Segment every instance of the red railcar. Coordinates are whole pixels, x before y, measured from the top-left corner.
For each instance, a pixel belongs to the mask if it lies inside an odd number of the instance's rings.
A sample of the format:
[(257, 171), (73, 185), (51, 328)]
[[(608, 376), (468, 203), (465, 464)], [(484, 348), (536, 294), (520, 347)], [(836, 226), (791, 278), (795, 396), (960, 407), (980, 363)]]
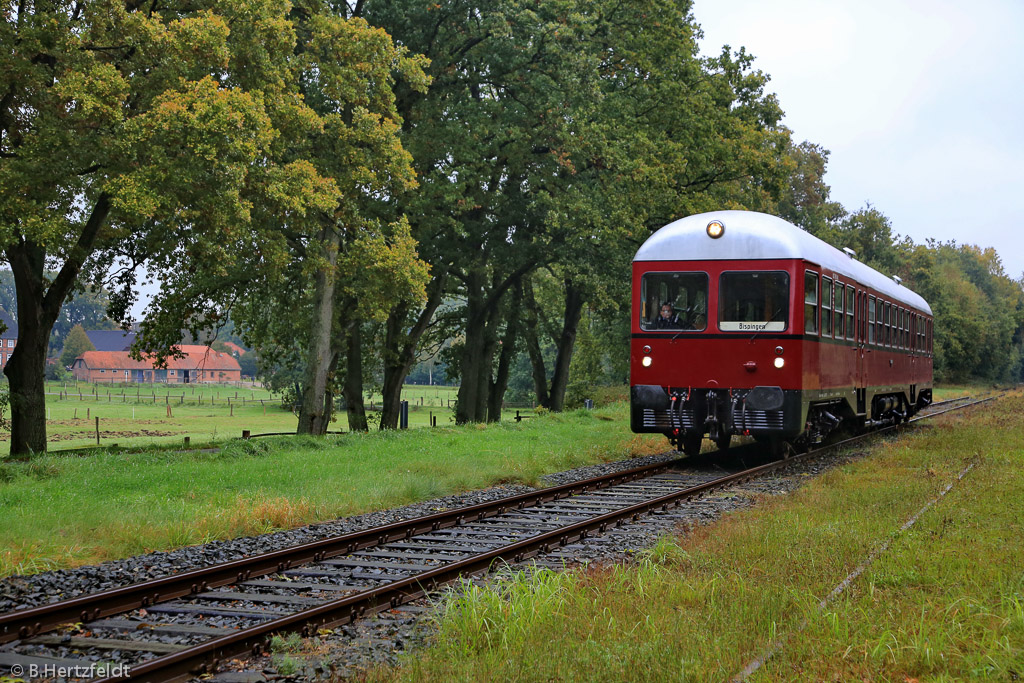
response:
[(817, 442), (843, 422), (859, 427), (904, 420), (932, 400), (932, 312), (922, 297), (858, 261), (854, 252), (838, 250), (780, 218), (755, 212), (721, 211), (687, 217), (661, 228), (640, 247), (633, 261), (633, 313), (631, 351), (631, 425), (634, 432), (664, 433), (676, 447), (688, 453), (698, 452), (705, 434), (724, 448), (734, 434), (750, 435), (778, 447), (791, 442)]

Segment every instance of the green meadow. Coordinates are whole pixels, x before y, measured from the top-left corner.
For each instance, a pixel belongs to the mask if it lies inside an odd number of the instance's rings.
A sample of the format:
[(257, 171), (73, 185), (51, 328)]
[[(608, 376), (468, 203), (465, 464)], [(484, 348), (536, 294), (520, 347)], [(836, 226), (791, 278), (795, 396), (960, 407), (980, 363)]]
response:
[[(250, 384), (96, 384), (81, 382), (47, 382), (47, 422), (48, 450), (78, 449), (97, 445), (97, 431), (101, 447), (119, 448), (182, 444), (187, 436), (191, 445), (217, 443), (240, 437), (244, 429), (253, 434), (295, 432), (298, 416), (267, 390)], [(438, 426), (451, 424), (458, 387), (406, 385), (401, 396), (410, 403), (409, 424), (411, 428), (430, 426), (432, 417)], [(379, 421), (381, 395), (370, 393), (366, 397), (366, 406), (372, 429)], [(345, 411), (340, 411), (330, 431), (348, 431)], [(0, 449), (4, 449), (10, 435), (0, 432)], [(516, 409), (506, 411), (505, 419), (514, 419)], [(532, 416), (533, 410), (523, 408), (520, 414)]]

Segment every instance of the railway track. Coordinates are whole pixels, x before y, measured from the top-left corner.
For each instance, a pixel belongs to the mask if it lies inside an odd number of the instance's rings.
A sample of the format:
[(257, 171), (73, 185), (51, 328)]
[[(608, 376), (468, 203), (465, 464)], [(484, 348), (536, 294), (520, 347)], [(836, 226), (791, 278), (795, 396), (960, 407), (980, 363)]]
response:
[[(487, 573), (496, 562), (516, 563), (548, 554), (656, 512), (666, 512), (691, 499), (762, 476), (852, 442), (894, 429), (888, 428), (810, 452), (724, 476), (685, 476), (673, 469), (680, 461), (661, 463), (362, 531), (60, 602), (0, 615), (0, 672), (27, 679), (182, 680), (211, 670), (228, 658), (267, 652), (272, 635), (294, 633), (309, 636), (324, 628), (334, 628), (373, 613), (397, 608), (460, 578)], [(961, 398), (934, 404), (930, 411), (912, 421), (982, 402)]]

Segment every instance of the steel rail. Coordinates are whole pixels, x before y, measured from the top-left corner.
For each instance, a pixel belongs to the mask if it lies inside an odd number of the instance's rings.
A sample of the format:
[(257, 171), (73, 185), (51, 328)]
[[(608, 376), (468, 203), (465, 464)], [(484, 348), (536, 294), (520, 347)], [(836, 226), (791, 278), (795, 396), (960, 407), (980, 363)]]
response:
[(347, 554), (425, 533), (484, 519), (510, 511), (568, 497), (576, 493), (605, 488), (665, 471), (679, 460), (675, 460), (636, 468), (466, 507), (319, 540), (255, 556), (186, 571), (182, 573), (76, 597), (68, 600), (16, 611), (0, 615), (0, 644), (43, 634), (64, 624), (90, 621), (196, 594), (215, 588), (286, 570), (293, 567)]
[(820, 452), (814, 451), (764, 465), (671, 493), (547, 532), (388, 584), (214, 639), (177, 653), (160, 657), (132, 666), (129, 675), (98, 679), (97, 683), (131, 680), (148, 681), (176, 681), (211, 671), (224, 659), (247, 653), (258, 655), (269, 651), (271, 634), (296, 632), (308, 637), (321, 628), (334, 628), (364, 616), (403, 605), (464, 577), (487, 573), (496, 561), (517, 562), (585, 538), (593, 532), (602, 533), (611, 527), (635, 520), (656, 509), (667, 510), (686, 499), (696, 497), (715, 489), (752, 478), (773, 470), (789, 466), (800, 459)]
[[(98, 683), (110, 683), (127, 680), (154, 681), (178, 681), (214, 670), (221, 660), (246, 653), (259, 655), (269, 651), (271, 634), (296, 633), (308, 637), (321, 628), (332, 628), (349, 623), (363, 616), (398, 607), (464, 577), (487, 573), (496, 561), (517, 562), (584, 539), (593, 532), (602, 533), (657, 510), (666, 511), (688, 499), (701, 496), (713, 490), (749, 480), (874, 436), (903, 428), (906, 422), (856, 436), (821, 448), (722, 477), (610, 512), (461, 560), (379, 587), (317, 606), (212, 640), (176, 653), (155, 658), (133, 666), (128, 675), (98, 679)], [(994, 396), (912, 419), (913, 422), (993, 400)]]

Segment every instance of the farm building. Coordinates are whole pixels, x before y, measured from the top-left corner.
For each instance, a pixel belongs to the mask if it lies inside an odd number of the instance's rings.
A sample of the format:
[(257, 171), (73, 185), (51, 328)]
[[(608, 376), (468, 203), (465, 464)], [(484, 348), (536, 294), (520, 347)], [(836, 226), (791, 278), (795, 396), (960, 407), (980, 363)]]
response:
[(123, 382), (154, 383), (191, 383), (236, 382), (241, 380), (241, 371), (237, 360), (229, 354), (216, 351), (206, 346), (194, 345), (180, 345), (179, 349), (185, 354), (185, 358), (167, 358), (165, 367), (157, 369), (151, 359), (135, 360), (125, 351), (88, 351), (79, 356), (72, 365), (72, 371), (75, 378), (81, 381), (118, 383)]

